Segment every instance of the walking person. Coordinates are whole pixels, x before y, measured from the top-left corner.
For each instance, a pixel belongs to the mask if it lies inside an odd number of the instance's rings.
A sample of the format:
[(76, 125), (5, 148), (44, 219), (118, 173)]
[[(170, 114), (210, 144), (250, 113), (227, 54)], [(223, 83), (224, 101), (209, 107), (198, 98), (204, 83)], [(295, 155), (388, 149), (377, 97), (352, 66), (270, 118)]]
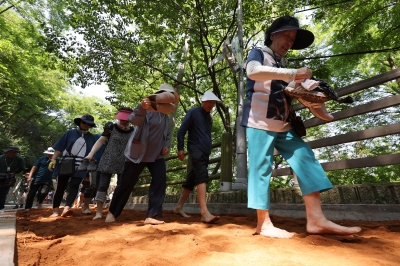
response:
[(164, 201), (166, 185), (166, 168), (164, 159), (164, 155), (169, 152), (170, 142), (170, 138), (168, 114), (174, 111), (176, 105), (179, 101), (179, 96), (170, 85), (163, 84), (156, 93), (143, 99), (140, 105), (135, 108), (127, 119), (136, 127), (129, 140), (124, 152), (126, 159), (124, 163), (124, 168), (110, 204), (109, 211), (106, 217), (106, 222), (114, 222), (116, 218), (120, 215), (141, 173), (146, 166), (149, 169), (152, 179), (149, 190), (149, 201), (145, 224), (162, 224), (165, 222), (155, 218), (162, 215), (162, 206)]
[(4, 150), (4, 154), (0, 156), (0, 213), (4, 212), (5, 205), (7, 196), (9, 192), (10, 187), (15, 185), (16, 181), (15, 175), (25, 170), (25, 162), (23, 158), (17, 155), (20, 151), (19, 146), (10, 146)]
[(95, 197), (95, 201), (97, 205), (97, 210), (93, 220), (102, 218), (102, 211), (107, 198), (107, 193), (111, 180), (113, 174), (117, 174), (118, 181), (123, 170), (125, 161), (124, 150), (133, 131), (133, 127), (129, 125), (128, 117), (134, 111), (130, 108), (126, 107), (121, 107), (115, 117), (118, 122), (109, 122), (104, 125), (104, 130), (100, 138), (96, 142), (89, 154), (83, 159), (88, 160), (93, 160), (94, 156), (99, 149), (107, 140), (107, 145), (99, 161), (96, 174), (100, 177), (97, 184), (97, 192)]
[[(293, 129), (288, 117), (290, 105), (292, 99), (283, 93), (283, 89), (292, 81), (301, 82), (312, 78), (312, 71), (306, 67), (295, 69), (285, 68), (286, 61), (284, 57), (290, 49), (303, 49), (313, 44), (314, 38), (313, 32), (300, 28), (297, 18), (289, 16), (282, 16), (274, 21), (266, 31), (263, 49), (256, 48), (250, 51), (247, 60), (246, 73), (247, 71), (246, 95), (241, 126), (246, 127), (248, 146), (249, 165), (248, 180), (248, 207), (257, 210), (257, 221), (256, 234), (276, 238), (291, 238), (294, 234), (274, 226), (269, 216), (270, 202), (270, 180), (273, 168), (274, 149), (277, 149), (297, 175), (299, 184), (305, 202), (307, 222), (306, 229), (309, 234), (327, 234), (348, 235), (357, 233), (362, 229), (358, 227), (344, 227), (327, 220), (322, 211), (320, 200), (320, 192), (331, 189), (332, 185), (320, 164), (316, 159), (312, 150)], [(331, 120), (323, 104), (314, 104), (310, 109), (313, 113), (319, 111), (322, 117)]]
[(210, 213), (207, 207), (206, 200), (206, 184), (209, 180), (208, 169), (209, 157), (211, 153), (212, 143), (211, 135), (212, 127), (212, 118), (210, 113), (216, 103), (221, 101), (212, 91), (206, 91), (202, 97), (202, 102), (200, 107), (196, 107), (191, 109), (187, 112), (177, 133), (178, 157), (182, 162), (184, 158), (184, 139), (187, 131), (188, 133), (187, 148), (192, 167), (186, 177), (185, 183), (182, 186), (182, 191), (178, 202), (174, 212), (184, 217), (191, 217), (183, 211), (183, 206), (189, 195), (193, 190), (196, 185), (197, 194), (201, 215), (201, 221), (205, 223), (216, 223), (220, 218), (219, 216), (215, 216)]
[[(89, 129), (96, 126), (93, 115), (86, 114), (81, 117), (75, 118), (74, 121), (78, 128), (69, 130), (63, 134), (59, 140), (52, 147), (55, 151), (49, 164), (49, 170), (53, 171), (55, 169), (54, 175), (57, 176), (57, 185), (53, 199), (53, 214), (49, 217), (55, 217), (59, 216), (59, 207), (63, 198), (64, 193), (69, 183), (70, 187), (67, 194), (65, 206), (61, 215), (63, 217), (69, 216), (74, 213), (71, 209), (79, 191), (79, 187), (87, 171), (78, 171), (77, 169), (81, 163), (82, 159), (89, 153), (96, 141), (95, 136), (89, 132)], [(65, 174), (60, 171), (64, 160), (65, 163), (73, 162), (72, 171)], [(56, 159), (62, 154), (62, 158), (58, 164), (56, 163)]]
[(30, 210), (32, 207), (35, 195), (37, 194), (38, 209), (42, 208), (42, 204), (48, 193), (51, 187), (52, 183), (52, 171), (49, 170), (48, 167), (52, 157), (55, 151), (52, 147), (50, 147), (42, 153), (46, 155), (38, 158), (31, 169), (28, 176), (28, 182), (30, 182), (30, 186), (26, 201), (25, 210)]

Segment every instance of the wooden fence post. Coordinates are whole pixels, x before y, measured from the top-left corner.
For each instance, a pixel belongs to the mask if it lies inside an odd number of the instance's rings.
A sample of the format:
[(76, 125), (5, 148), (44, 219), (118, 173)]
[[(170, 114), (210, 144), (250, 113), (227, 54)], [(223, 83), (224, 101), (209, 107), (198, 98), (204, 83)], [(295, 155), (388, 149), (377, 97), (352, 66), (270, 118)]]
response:
[(220, 184), (220, 191), (224, 192), (225, 191), (229, 191), (231, 190), (232, 180), (233, 175), (232, 172), (232, 137), (230, 133), (223, 133), (222, 135), (221, 146), (221, 163)]

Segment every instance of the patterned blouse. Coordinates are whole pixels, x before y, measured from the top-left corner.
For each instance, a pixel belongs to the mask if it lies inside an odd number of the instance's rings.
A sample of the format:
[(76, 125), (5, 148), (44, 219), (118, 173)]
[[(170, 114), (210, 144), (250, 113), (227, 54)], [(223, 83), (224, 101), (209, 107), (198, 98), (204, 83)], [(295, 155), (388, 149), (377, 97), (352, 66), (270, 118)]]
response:
[(125, 161), (124, 151), (128, 141), (133, 131), (133, 126), (127, 132), (121, 129), (114, 123), (107, 123), (104, 127), (104, 131), (102, 136), (108, 137), (108, 142), (103, 154), (101, 158), (98, 166), (97, 171), (113, 174), (121, 174), (123, 170)]

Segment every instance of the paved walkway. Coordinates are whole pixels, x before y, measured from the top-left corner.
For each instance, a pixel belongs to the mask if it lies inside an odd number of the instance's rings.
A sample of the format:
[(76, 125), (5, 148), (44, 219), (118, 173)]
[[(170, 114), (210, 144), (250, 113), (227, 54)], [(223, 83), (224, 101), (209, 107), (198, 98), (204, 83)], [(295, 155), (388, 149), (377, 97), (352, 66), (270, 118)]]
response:
[(16, 236), (16, 210), (12, 209), (15, 205), (6, 205), (4, 212), (0, 214), (0, 239), (1, 261), (1, 265), (8, 266), (15, 266), (14, 256)]

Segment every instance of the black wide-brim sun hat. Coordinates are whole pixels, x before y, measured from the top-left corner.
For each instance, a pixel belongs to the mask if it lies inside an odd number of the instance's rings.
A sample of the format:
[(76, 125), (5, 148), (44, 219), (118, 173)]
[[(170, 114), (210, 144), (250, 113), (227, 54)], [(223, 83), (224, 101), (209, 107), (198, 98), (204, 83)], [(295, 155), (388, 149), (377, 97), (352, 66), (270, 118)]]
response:
[[(310, 46), (314, 41), (314, 35), (311, 31), (304, 29), (300, 28), (299, 24), (297, 19), (292, 17), (293, 18), (286, 21), (282, 21), (282, 25), (276, 26), (273, 22), (268, 30), (267, 29), (265, 40), (265, 45), (269, 46), (266, 44), (268, 39), (269, 41), (270, 39), (271, 34), (289, 30), (297, 30), (296, 38), (295, 39), (291, 48), (291, 49), (296, 50), (298, 50), (306, 48)], [(278, 28), (274, 29), (273, 28), (277, 26), (277, 27)]]
[(89, 114), (86, 114), (79, 118), (75, 118), (74, 121), (74, 123), (78, 126), (80, 126), (81, 121), (85, 122), (86, 123), (92, 127), (96, 127), (96, 124), (94, 122), (94, 118), (93, 116)]

